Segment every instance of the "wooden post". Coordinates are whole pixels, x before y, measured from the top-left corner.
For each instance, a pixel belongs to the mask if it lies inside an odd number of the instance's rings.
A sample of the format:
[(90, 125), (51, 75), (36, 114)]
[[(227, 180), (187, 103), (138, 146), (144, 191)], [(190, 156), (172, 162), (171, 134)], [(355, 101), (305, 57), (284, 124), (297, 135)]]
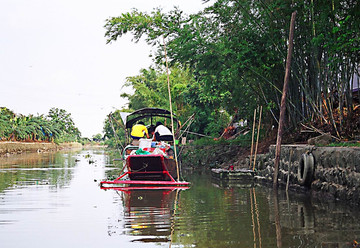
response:
[(253, 123), (252, 138), (251, 148), (250, 161), (249, 168), (251, 168), (252, 164), (253, 149), (254, 137), (255, 128), (256, 116), (256, 107), (254, 110), (254, 119)]
[(292, 13), (290, 27), (289, 42), (288, 47), (288, 51), (286, 63), (286, 68), (285, 75), (284, 79), (283, 92), (281, 100), (280, 114), (278, 131), (277, 138), (276, 149), (275, 158), (274, 171), (273, 186), (276, 187), (277, 185), (280, 156), (281, 148), (282, 137), (284, 124), (286, 107), (286, 97), (288, 89), (288, 84), (290, 75), (291, 61), (292, 51), (293, 47), (294, 25), (295, 23), (296, 11)]
[(258, 145), (259, 141), (260, 129), (261, 121), (262, 111), (262, 107), (261, 105), (260, 110), (259, 120), (257, 134), (257, 139), (255, 147), (254, 161), (253, 164), (253, 171), (255, 171), (256, 160)]

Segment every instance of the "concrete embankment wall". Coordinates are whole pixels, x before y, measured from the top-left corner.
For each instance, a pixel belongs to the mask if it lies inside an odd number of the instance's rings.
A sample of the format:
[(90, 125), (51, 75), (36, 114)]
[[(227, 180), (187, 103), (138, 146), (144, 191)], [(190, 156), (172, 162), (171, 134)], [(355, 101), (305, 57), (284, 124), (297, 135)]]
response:
[[(311, 152), (314, 158), (314, 172), (310, 184), (303, 187), (310, 189), (313, 194), (319, 194), (341, 200), (349, 201), (353, 203), (360, 204), (360, 148), (340, 147), (318, 147), (307, 145), (282, 145), (281, 158), (279, 170), (279, 176), (280, 184), (285, 185), (289, 174), (289, 186), (296, 189), (297, 188), (301, 189), (298, 173), (301, 157), (305, 153)], [(274, 170), (275, 146), (271, 146), (268, 154), (263, 154), (257, 157), (257, 162), (256, 167), (258, 170), (257, 175), (266, 180), (272, 182), (273, 178)]]
[(34, 142), (36, 143), (26, 142), (0, 142), (0, 156), (4, 156), (14, 154), (26, 152), (36, 152), (53, 151), (70, 148), (80, 148), (83, 146), (79, 143), (74, 142), (70, 143), (62, 143), (58, 145), (54, 143), (42, 143)]
[[(309, 191), (313, 194), (347, 201), (360, 204), (360, 147), (319, 147), (308, 145), (282, 145), (281, 158), (279, 170), (279, 185), (286, 185), (288, 174), (289, 176), (289, 186), (291, 190)], [(236, 168), (249, 168), (249, 157), (243, 158), (248, 150), (235, 146), (188, 146), (182, 153), (183, 163), (184, 167), (205, 168), (227, 168), (231, 165), (235, 165)], [(268, 153), (258, 155), (256, 161), (256, 178), (264, 182), (272, 184), (274, 171), (275, 145), (271, 145)], [(314, 168), (313, 175), (308, 186), (301, 186), (298, 177), (298, 171), (300, 160), (303, 153), (312, 152), (314, 159)], [(292, 154), (290, 162), (290, 150)]]

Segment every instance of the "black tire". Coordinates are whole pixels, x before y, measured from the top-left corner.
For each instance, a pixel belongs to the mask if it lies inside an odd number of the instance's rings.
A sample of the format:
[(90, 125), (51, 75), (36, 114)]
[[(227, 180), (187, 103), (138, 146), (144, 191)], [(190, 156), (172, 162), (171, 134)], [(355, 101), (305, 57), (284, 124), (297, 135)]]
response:
[(314, 158), (312, 154), (313, 153), (304, 153), (306, 154), (302, 154), (298, 168), (298, 180), (300, 185), (305, 186), (310, 186), (312, 182), (314, 173)]

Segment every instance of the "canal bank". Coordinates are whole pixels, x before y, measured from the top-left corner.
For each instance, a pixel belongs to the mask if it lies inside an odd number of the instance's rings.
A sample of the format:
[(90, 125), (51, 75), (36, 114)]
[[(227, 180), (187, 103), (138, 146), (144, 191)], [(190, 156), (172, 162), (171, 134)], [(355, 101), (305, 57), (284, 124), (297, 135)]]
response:
[(0, 142), (0, 156), (9, 156), (13, 154), (20, 154), (26, 152), (41, 152), (56, 151), (64, 149), (79, 148), (83, 147), (80, 143), (74, 142), (66, 143), (62, 143), (58, 145), (54, 143), (40, 142), (20, 142), (2, 141), (4, 142)]
[[(203, 169), (214, 168), (222, 168), (227, 167), (231, 165), (236, 165), (240, 163), (244, 159), (250, 155), (249, 149), (238, 145), (189, 145), (180, 147), (180, 152), (182, 163), (185, 167), (190, 168), (198, 169), (205, 168)], [(239, 165), (235, 167), (240, 167)], [(240, 166), (243, 168), (243, 165)]]
[[(288, 181), (290, 190), (305, 191), (317, 196), (330, 198), (344, 201), (356, 204), (360, 204), (360, 147), (319, 147), (311, 145), (282, 145), (281, 158), (279, 169), (279, 185), (285, 187)], [(234, 173), (237, 169), (248, 168), (250, 163), (248, 153), (244, 148), (240, 148), (233, 146), (220, 146), (196, 147), (192, 146), (185, 149), (183, 162), (184, 166), (191, 166), (195, 163), (199, 167), (221, 168), (226, 170), (234, 166), (235, 171), (229, 171), (229, 174)], [(272, 184), (274, 171), (275, 145), (270, 145), (268, 153), (257, 155), (256, 160), (254, 179), (259, 182)], [(241, 181), (244, 177), (229, 177), (221, 175), (226, 180)]]
[[(284, 186), (289, 182), (289, 188), (297, 190), (309, 189), (312, 194), (332, 198), (357, 204), (360, 204), (360, 147), (318, 147), (310, 145), (283, 145), (281, 152), (281, 159), (279, 167), (279, 183)], [(256, 162), (257, 178), (264, 181), (273, 182), (275, 151), (275, 145), (271, 145), (269, 153), (259, 155)]]

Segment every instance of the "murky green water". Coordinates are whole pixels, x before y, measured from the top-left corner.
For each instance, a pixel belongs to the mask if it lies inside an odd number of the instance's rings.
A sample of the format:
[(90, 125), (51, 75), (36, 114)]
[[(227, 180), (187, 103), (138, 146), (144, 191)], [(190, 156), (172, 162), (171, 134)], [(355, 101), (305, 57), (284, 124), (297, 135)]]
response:
[(98, 185), (100, 180), (117, 173), (116, 167), (102, 150), (22, 155), (0, 159), (0, 247), (145, 247), (199, 247), (203, 248), (252, 247), (353, 247), (353, 240), (360, 241), (360, 213), (358, 208), (339, 203), (329, 202), (324, 199), (314, 199), (307, 195), (291, 192), (287, 195), (283, 190), (276, 193), (264, 186), (256, 185), (224, 185), (211, 179), (208, 175), (200, 173), (188, 173), (185, 178), (192, 183), (191, 188), (183, 191), (172, 190), (139, 190), (135, 191), (101, 190)]

